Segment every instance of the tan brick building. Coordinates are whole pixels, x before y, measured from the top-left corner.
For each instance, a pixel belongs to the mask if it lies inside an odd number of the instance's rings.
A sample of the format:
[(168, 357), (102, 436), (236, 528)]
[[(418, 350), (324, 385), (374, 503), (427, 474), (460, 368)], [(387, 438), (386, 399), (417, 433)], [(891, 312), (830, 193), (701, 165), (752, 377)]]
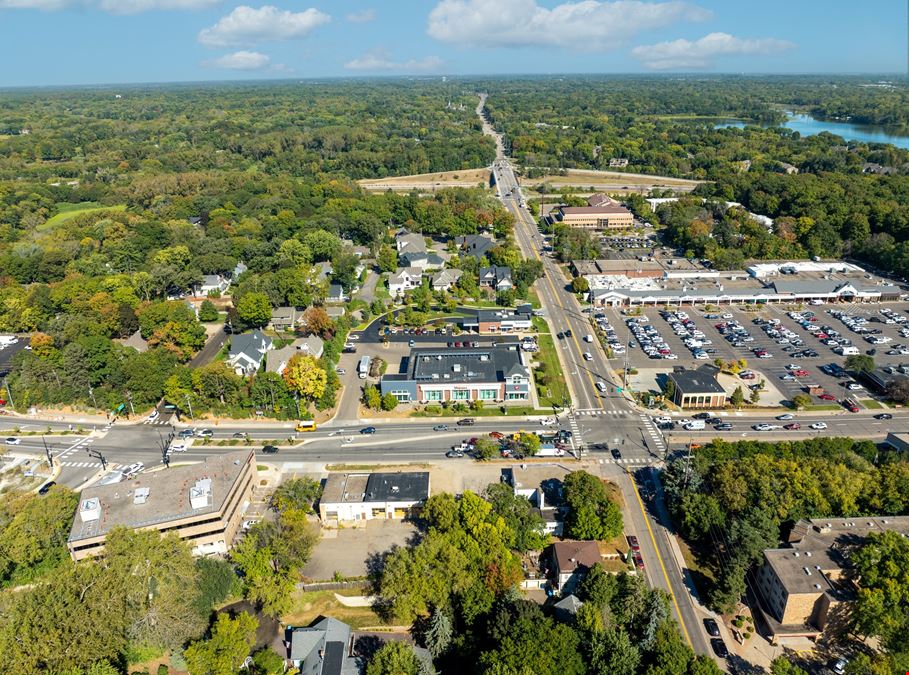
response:
[(764, 563), (756, 574), (757, 588), (761, 596), (761, 609), (774, 637), (781, 635), (802, 635), (812, 637), (819, 635), (828, 624), (837, 606), (854, 598), (854, 587), (848, 575), (850, 556), (853, 550), (862, 545), (869, 534), (893, 530), (909, 535), (909, 516), (875, 517), (820, 519), (803, 519), (797, 523), (790, 534), (788, 547), (764, 550)]
[(711, 366), (706, 366), (693, 370), (680, 370), (668, 374), (668, 378), (675, 384), (675, 390), (673, 396), (673, 402), (683, 408), (720, 408), (726, 406), (726, 392), (716, 379), (716, 369)]
[(120, 526), (138, 530), (156, 530), (162, 533), (176, 532), (180, 538), (191, 543), (193, 555), (223, 554), (228, 551), (241, 525), (243, 513), (250, 502), (256, 470), (254, 450), (245, 450), (206, 458), (202, 463), (140, 474), (130, 480), (108, 485), (91, 487), (82, 491), (68, 541), (69, 554), (75, 561), (102, 554), (107, 534), (114, 528)]
[(634, 222), (632, 213), (616, 201), (603, 194), (596, 194), (588, 198), (588, 206), (579, 207), (559, 206), (552, 214), (554, 219), (567, 225), (587, 229), (621, 229), (633, 227)]

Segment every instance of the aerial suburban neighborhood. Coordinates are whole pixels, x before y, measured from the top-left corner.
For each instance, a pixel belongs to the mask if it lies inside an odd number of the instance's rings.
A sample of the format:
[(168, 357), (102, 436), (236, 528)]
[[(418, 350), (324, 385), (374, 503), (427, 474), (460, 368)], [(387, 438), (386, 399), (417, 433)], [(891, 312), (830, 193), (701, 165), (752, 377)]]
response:
[(7, 60), (0, 105), (0, 673), (71, 675), (713, 675), (885, 675), (909, 672), (909, 95), (904, 71), (906, 4), (794, 3), (781, 18), (761, 3), (435, 0), (424, 8), (376, 4), (228, 6), (208, 1), (0, 1)]

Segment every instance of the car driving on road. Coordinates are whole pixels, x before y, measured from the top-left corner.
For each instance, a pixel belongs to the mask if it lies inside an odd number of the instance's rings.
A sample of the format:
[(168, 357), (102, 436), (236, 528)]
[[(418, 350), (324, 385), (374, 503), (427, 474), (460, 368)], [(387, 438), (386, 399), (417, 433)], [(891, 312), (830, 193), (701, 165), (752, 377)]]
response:
[(365, 435), (370, 435), (375, 434), (377, 430), (376, 427), (372, 426), (368, 426), (363, 428), (361, 428), (359, 433)]

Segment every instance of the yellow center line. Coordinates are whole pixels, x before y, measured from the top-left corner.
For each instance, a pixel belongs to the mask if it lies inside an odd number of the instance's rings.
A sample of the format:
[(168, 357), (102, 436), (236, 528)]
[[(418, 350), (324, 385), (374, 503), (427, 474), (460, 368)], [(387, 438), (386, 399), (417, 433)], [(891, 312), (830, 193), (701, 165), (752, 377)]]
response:
[(651, 526), (633, 476), (626, 470), (625, 472), (629, 479), (646, 526), (664, 577), (666, 585), (679, 620), (680, 627), (688, 644), (693, 648), (693, 644), (682, 617), (679, 605), (668, 576), (664, 562), (661, 556), (655, 540), (655, 536)]
[[(544, 273), (544, 277), (550, 288), (553, 296), (559, 302), (559, 296), (549, 275)], [(533, 245), (532, 235), (529, 239), (529, 245), (531, 252), (538, 261), (543, 261)], [(585, 369), (586, 374), (592, 391), (596, 391), (595, 381), (590, 371)], [(606, 409), (603, 401), (598, 394), (594, 394), (593, 399), (598, 407), (602, 410)], [(515, 208), (520, 219), (521, 225), (527, 225), (523, 211), (516, 206)], [(572, 341), (574, 342), (579, 354), (583, 353), (579, 341), (572, 331)], [(559, 303), (560, 308), (570, 311), (570, 310)], [(582, 364), (578, 364), (579, 371)]]

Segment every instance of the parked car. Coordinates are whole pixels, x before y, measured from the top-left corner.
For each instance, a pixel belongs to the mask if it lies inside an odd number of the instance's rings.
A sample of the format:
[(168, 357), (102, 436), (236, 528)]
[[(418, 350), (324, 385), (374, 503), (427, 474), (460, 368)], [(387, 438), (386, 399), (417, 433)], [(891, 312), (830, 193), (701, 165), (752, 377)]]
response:
[(56, 481), (49, 481), (40, 487), (38, 491), (38, 495), (45, 495), (49, 492), (52, 487), (56, 485)]
[(716, 621), (712, 618), (704, 618), (703, 621), (706, 630), (708, 634), (713, 637), (720, 637), (720, 632), (719, 627)]
[(728, 650), (722, 638), (712, 638), (710, 642), (711, 642), (711, 646), (715, 654), (720, 658), (727, 658), (729, 654)]
[(631, 549), (636, 551), (640, 550), (639, 543), (637, 537), (633, 535), (627, 536), (627, 540)]

